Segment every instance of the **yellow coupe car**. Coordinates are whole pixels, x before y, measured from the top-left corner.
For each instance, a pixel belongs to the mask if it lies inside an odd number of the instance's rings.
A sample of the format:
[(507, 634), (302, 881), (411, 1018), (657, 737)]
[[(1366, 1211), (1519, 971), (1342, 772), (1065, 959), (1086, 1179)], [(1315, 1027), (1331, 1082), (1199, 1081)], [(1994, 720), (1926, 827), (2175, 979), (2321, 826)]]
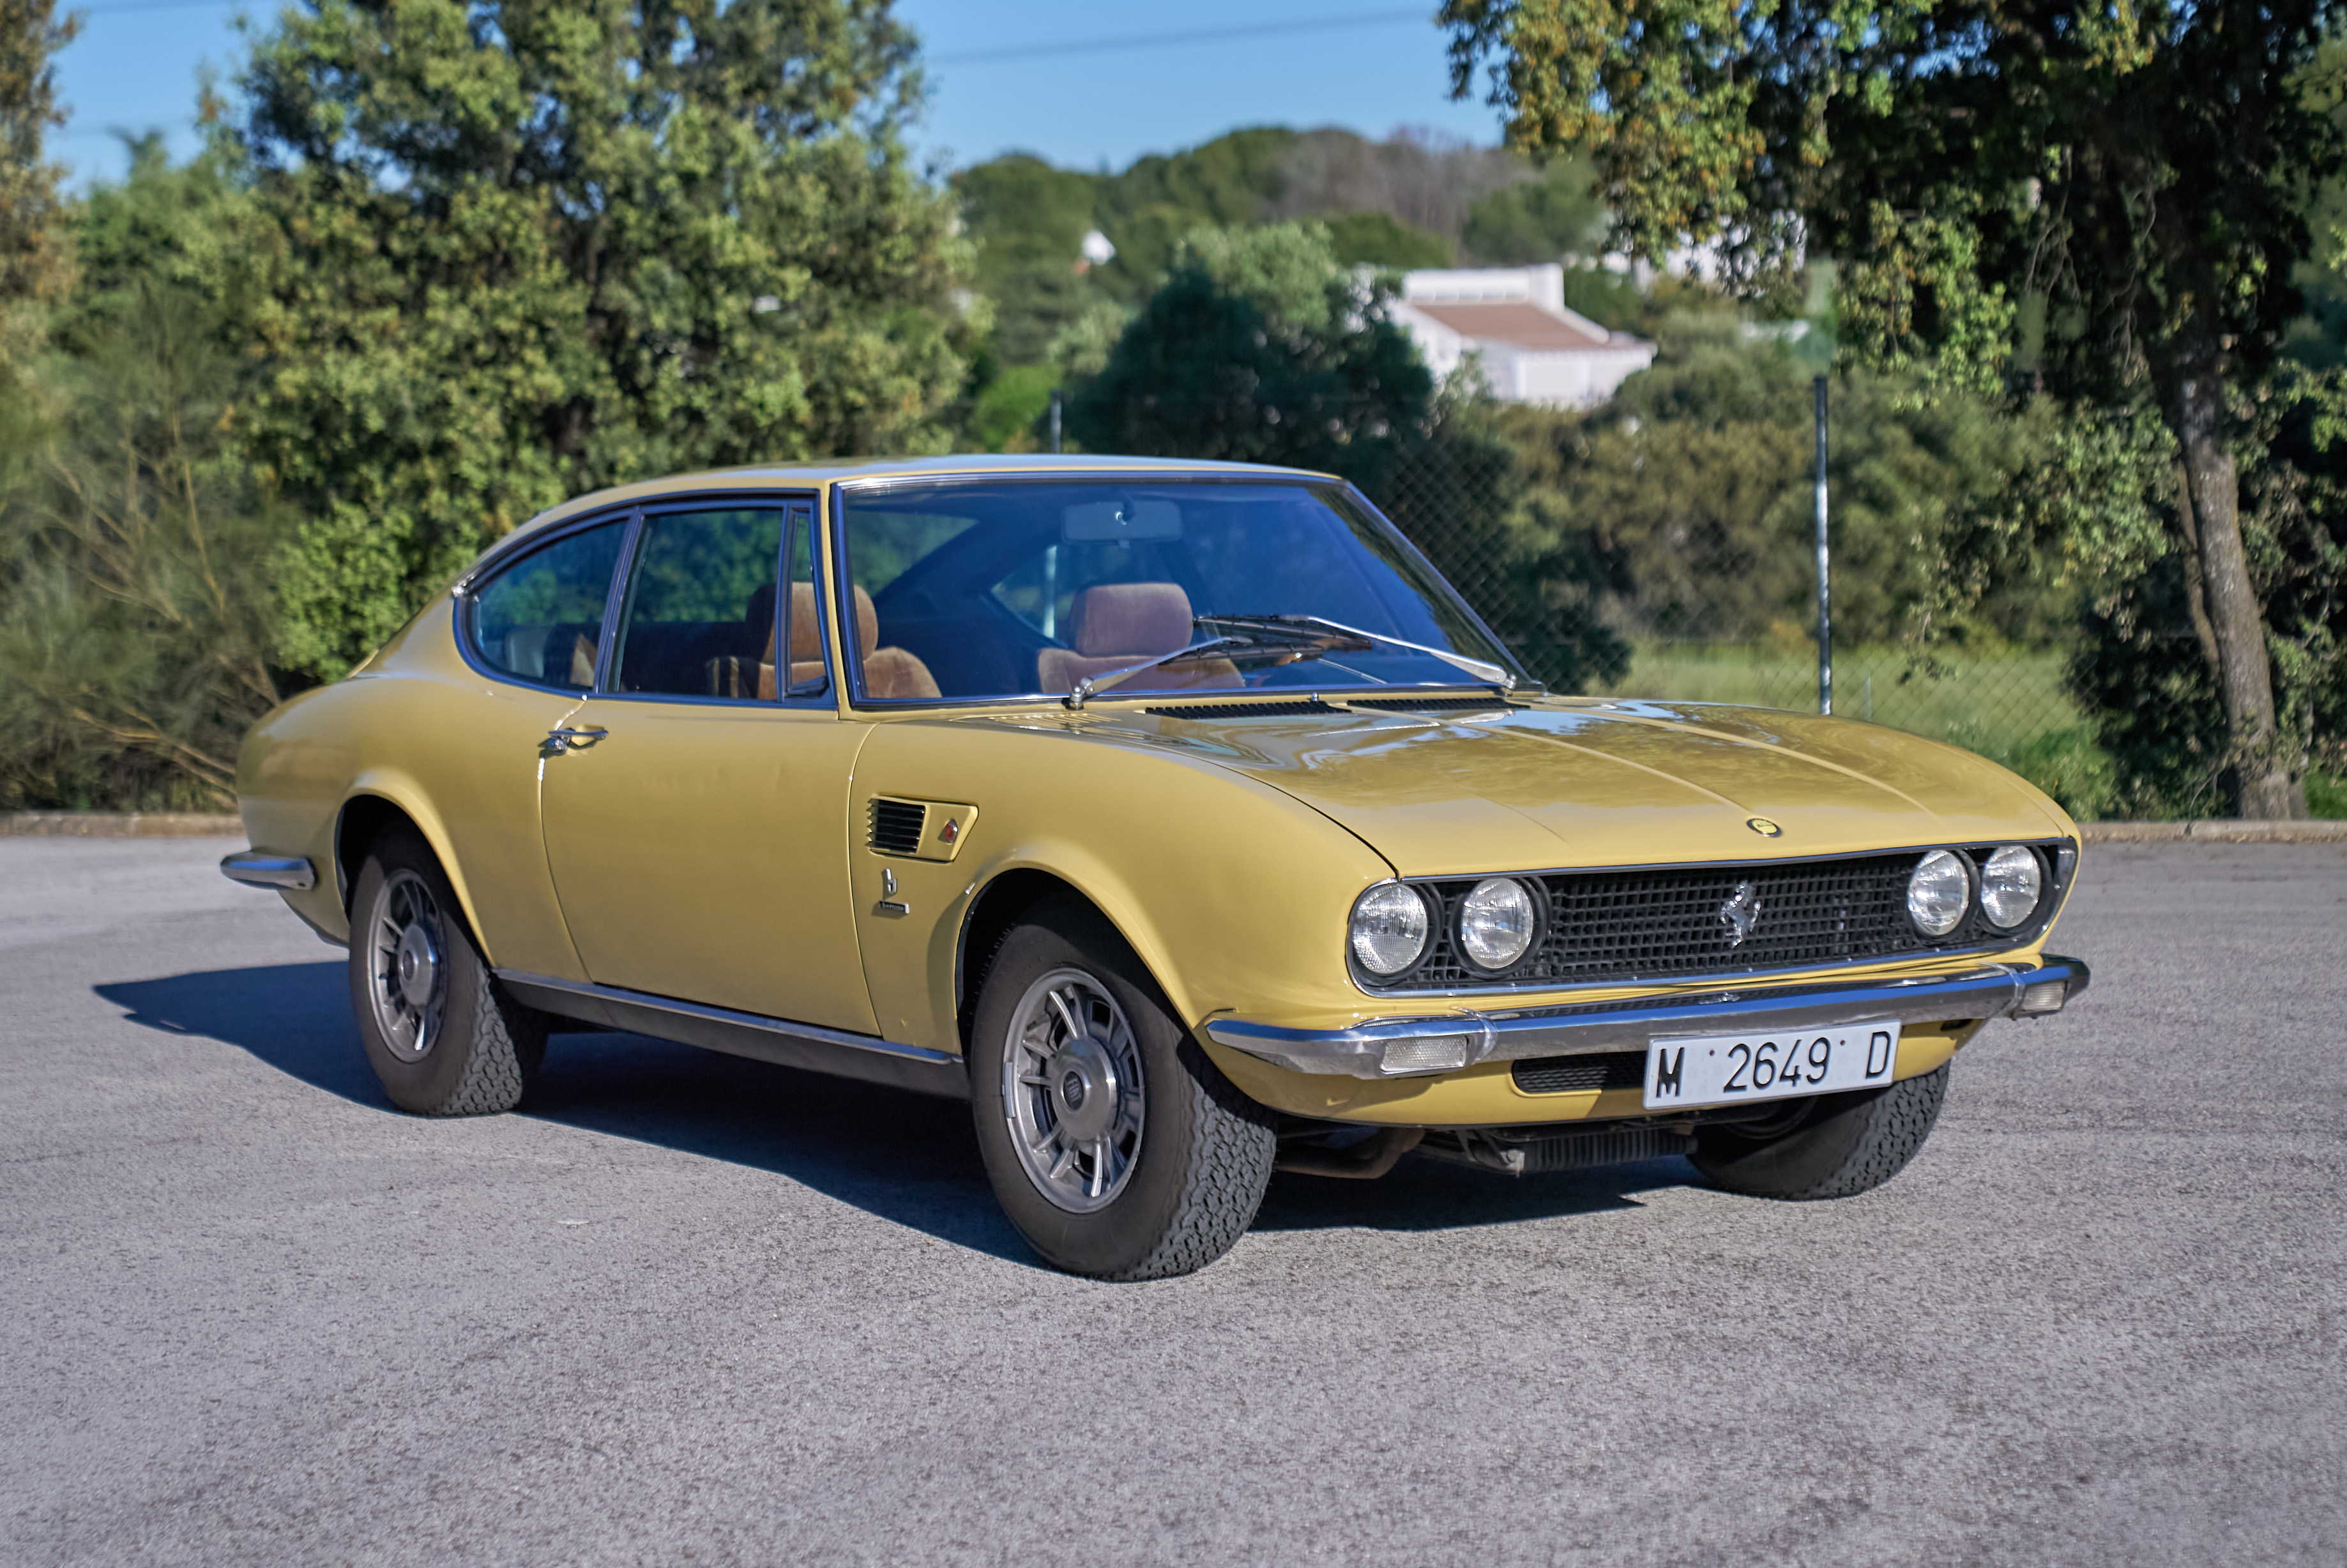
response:
[(1880, 1184), (1912, 1158), (1936, 1120), (1953, 1054), (1989, 1020), (2056, 1012), (2088, 982), (2086, 965), (2043, 950), (2078, 867), (2075, 825), (2030, 784), (1970, 753), (1883, 727), (1758, 710), (1545, 693), (1417, 550), (1342, 480), (1276, 467), (1114, 458), (959, 457), (707, 473), (613, 489), (558, 507), (505, 538), (348, 679), (283, 703), (251, 732), (238, 773), (251, 848), (223, 864), (347, 948), (357, 1031), (392, 1101), (431, 1116), (506, 1111), (524, 1099), (551, 1032), (602, 1025), (971, 1102), (976, 1136), (1002, 1207), (1050, 1264), (1107, 1279), (1163, 1277), (1210, 1263), (1247, 1229), (1275, 1169), (1374, 1177), (1410, 1153), (1521, 1174), (1683, 1153), (1716, 1185), (1774, 1198), (1840, 1197)]

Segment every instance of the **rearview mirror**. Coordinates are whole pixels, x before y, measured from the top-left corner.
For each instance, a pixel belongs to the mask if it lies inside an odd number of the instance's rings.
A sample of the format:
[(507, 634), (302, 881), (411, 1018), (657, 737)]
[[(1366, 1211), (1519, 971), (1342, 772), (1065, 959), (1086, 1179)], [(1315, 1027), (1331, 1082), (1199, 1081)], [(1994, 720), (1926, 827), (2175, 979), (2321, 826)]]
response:
[(1112, 501), (1084, 503), (1068, 507), (1064, 511), (1062, 536), (1067, 542), (1090, 542), (1179, 539), (1182, 536), (1181, 510), (1173, 500), (1124, 497)]

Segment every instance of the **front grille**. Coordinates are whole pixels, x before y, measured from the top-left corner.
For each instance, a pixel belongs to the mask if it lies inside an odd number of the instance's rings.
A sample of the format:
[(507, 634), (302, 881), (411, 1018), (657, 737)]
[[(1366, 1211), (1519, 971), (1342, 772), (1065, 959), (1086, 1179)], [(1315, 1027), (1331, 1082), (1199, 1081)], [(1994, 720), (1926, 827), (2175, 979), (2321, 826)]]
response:
[(909, 855), (917, 852), (923, 843), (927, 809), (923, 804), (875, 797), (870, 804), (869, 846), (885, 853)]
[(1185, 704), (1150, 706), (1143, 711), (1150, 715), (1184, 720), (1210, 720), (1240, 717), (1280, 716), (1303, 716), (1338, 713), (1344, 711), (1317, 699), (1282, 700), (1240, 702)]
[[(1492, 987), (1528, 988), (1781, 971), (2026, 942), (2059, 907), (2071, 859), (2058, 844), (2040, 844), (2045, 889), (2035, 915), (2016, 931), (2000, 932), (1987, 926), (1976, 908), (1946, 938), (1926, 938), (1914, 928), (1904, 908), (1908, 880), (1925, 849), (1826, 859), (1545, 874), (1523, 876), (1541, 905), (1541, 937), (1516, 967), (1499, 974), (1476, 969), (1460, 953), (1455, 936), (1458, 907), (1477, 879), (1442, 879), (1414, 884), (1434, 907), (1433, 939), (1417, 968), (1388, 980), (1359, 973), (1364, 987), (1382, 991)], [(1994, 845), (1963, 850), (1976, 868)], [(1739, 940), (1734, 915), (1750, 917)]]
[(1512, 1066), (1512, 1076), (1517, 1088), (1528, 1093), (1555, 1093), (1644, 1088), (1646, 1054), (1634, 1050), (1565, 1056), (1516, 1061)]

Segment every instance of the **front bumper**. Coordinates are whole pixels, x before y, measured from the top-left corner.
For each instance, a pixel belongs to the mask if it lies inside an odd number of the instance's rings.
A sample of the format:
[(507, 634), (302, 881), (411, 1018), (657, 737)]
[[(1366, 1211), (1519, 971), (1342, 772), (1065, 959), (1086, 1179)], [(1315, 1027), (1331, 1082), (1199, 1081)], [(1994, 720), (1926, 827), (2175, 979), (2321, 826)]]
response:
[(256, 850), (234, 852), (221, 859), (220, 871), (230, 879), (249, 886), (296, 891), (309, 890), (316, 885), (315, 869), (306, 857), (274, 855)]
[(2084, 960), (2049, 956), (2034, 965), (2000, 964), (1958, 974), (1849, 984), (1770, 986), (1507, 1011), (1481, 1011), (1461, 1008), (1444, 1015), (1374, 1020), (1337, 1030), (1298, 1030), (1229, 1018), (1210, 1020), (1204, 1032), (1225, 1046), (1295, 1071), (1381, 1080), (1450, 1072), (1487, 1061), (1644, 1050), (1655, 1036), (1791, 1032), (1892, 1020), (1906, 1024), (2035, 1016), (2055, 1012), (2087, 988), (2091, 973)]

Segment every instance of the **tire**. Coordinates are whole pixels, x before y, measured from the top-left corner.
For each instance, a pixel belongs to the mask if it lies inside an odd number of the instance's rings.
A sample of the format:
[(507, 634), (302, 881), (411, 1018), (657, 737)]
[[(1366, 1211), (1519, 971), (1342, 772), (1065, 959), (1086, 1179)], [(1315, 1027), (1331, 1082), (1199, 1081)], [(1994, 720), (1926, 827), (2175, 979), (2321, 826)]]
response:
[[(1104, 919), (1071, 900), (1046, 905), (1005, 935), (989, 968), (973, 1013), (969, 1061), (976, 1133), (992, 1185), (1008, 1217), (1045, 1262), (1071, 1273), (1120, 1282), (1170, 1277), (1199, 1269), (1225, 1254), (1253, 1223), (1277, 1157), (1274, 1119), (1225, 1080), (1174, 1016), (1137, 958)], [(1068, 1156), (1059, 1177), (1048, 1172)]]
[(1877, 1090), (1822, 1097), (1788, 1130), (1772, 1129), (1761, 1137), (1730, 1123), (1697, 1127), (1691, 1161), (1712, 1184), (1731, 1192), (1795, 1201), (1841, 1198), (1871, 1190), (1891, 1179), (1918, 1153), (1933, 1128), (1944, 1100), (1949, 1071), (1945, 1063), (1934, 1071)]
[(361, 870), (354, 891), (348, 974), (352, 1004), (364, 1052), (391, 1100), (405, 1110), (433, 1117), (507, 1112), (520, 1102), (542, 1060), (548, 1033), (544, 1016), (505, 995), (476, 946), (443, 870), (421, 836), (402, 828), (378, 837)]

